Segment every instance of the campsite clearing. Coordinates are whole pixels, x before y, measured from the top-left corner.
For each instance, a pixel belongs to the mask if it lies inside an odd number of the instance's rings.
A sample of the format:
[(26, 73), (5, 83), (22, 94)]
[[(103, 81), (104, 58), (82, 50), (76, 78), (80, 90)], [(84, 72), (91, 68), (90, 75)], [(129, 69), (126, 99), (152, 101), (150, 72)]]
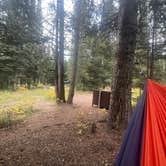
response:
[[(78, 104), (72, 106), (63, 104), (58, 106), (47, 100), (43, 100), (38, 102), (39, 110), (33, 114), (27, 119), (21, 123), (16, 125), (11, 128), (5, 129), (0, 129), (0, 165), (43, 165), (74, 166), (88, 166), (86, 165), (95, 166), (106, 166), (111, 165), (114, 160), (120, 145), (121, 140), (121, 136), (119, 132), (115, 131), (108, 133), (106, 130), (106, 126), (105, 119), (107, 115), (106, 111), (91, 107), (91, 102), (92, 98), (91, 94), (84, 93), (76, 95), (74, 102)], [(96, 133), (92, 133), (92, 129), (95, 126)]]

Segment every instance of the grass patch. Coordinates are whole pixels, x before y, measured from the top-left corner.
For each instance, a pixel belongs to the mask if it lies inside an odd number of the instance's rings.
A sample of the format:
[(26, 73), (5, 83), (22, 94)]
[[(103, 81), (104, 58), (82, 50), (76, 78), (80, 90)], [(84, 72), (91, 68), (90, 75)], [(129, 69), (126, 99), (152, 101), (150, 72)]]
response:
[(33, 110), (33, 105), (25, 103), (21, 103), (17, 104), (12, 105), (14, 106), (9, 106), (2, 108), (0, 108), (0, 128), (9, 127), (13, 125), (18, 123), (18, 122), (22, 121), (26, 118), (31, 115), (34, 109)]
[(50, 87), (52, 88), (47, 87), (47, 88), (29, 90), (21, 88), (16, 91), (0, 91), (0, 128), (9, 127), (13, 125), (18, 123), (18, 122), (22, 121), (28, 117), (34, 112), (38, 109), (38, 103), (44, 101), (55, 101), (55, 93), (54, 88)]

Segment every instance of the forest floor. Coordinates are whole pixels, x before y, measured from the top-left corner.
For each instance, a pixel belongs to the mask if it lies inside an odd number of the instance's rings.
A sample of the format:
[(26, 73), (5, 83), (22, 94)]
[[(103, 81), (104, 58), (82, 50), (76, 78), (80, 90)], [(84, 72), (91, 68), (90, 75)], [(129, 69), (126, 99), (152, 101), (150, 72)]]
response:
[[(75, 96), (74, 102), (75, 104), (71, 106), (65, 104), (57, 105), (52, 102), (47, 101), (43, 101), (38, 103), (39, 107), (38, 111), (33, 114), (22, 122), (16, 125), (9, 128), (0, 129), (0, 166), (39, 166), (37, 165), (44, 166), (110, 166), (112, 165), (120, 145), (121, 139), (121, 133), (117, 131), (111, 131), (109, 134), (106, 129), (106, 125), (105, 120), (107, 116), (107, 111), (98, 109), (91, 106), (92, 95), (88, 93), (83, 93)], [(95, 131), (93, 134), (93, 130)]]

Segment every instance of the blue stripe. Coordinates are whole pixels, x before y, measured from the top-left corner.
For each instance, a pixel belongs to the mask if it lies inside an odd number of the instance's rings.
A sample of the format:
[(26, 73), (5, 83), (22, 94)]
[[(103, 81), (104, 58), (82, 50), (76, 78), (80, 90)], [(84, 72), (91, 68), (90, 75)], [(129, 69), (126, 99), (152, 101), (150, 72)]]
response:
[(115, 166), (140, 166), (141, 158), (141, 153), (142, 141), (144, 125), (145, 108), (146, 100), (146, 85), (143, 92), (143, 93), (133, 113), (127, 129), (121, 147), (119, 154), (116, 161), (115, 162)]

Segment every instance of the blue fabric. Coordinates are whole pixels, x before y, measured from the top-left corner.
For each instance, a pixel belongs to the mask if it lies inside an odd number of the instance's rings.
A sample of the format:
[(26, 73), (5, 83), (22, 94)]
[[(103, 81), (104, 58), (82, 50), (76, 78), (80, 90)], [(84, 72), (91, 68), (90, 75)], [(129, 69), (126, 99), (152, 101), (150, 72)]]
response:
[(141, 158), (141, 153), (142, 141), (144, 125), (145, 108), (146, 94), (146, 87), (145, 87), (142, 95), (133, 113), (127, 129), (123, 140), (119, 154), (116, 161), (115, 162), (115, 166), (140, 166)]

